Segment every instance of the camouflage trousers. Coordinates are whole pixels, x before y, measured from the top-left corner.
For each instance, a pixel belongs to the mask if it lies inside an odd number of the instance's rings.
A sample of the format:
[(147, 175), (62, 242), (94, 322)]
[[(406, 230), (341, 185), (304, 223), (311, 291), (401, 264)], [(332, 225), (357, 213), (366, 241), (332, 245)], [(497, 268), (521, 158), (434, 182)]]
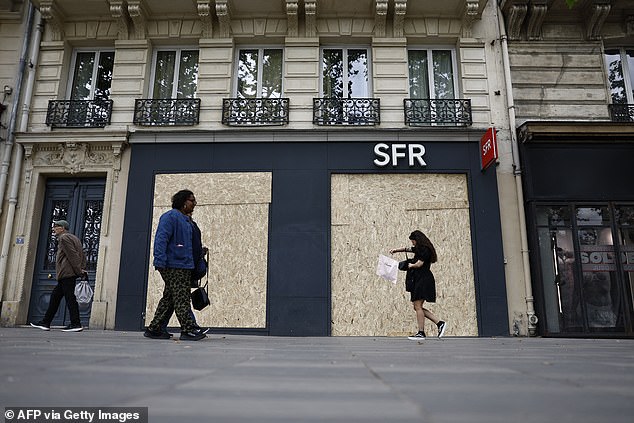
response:
[(159, 331), (163, 321), (170, 318), (173, 310), (174, 310), (181, 326), (181, 330), (187, 332), (193, 330), (195, 323), (191, 316), (190, 299), (190, 291), (191, 269), (174, 269), (169, 268), (159, 271), (165, 283), (163, 295), (159, 302), (152, 321), (148, 327), (153, 331)]

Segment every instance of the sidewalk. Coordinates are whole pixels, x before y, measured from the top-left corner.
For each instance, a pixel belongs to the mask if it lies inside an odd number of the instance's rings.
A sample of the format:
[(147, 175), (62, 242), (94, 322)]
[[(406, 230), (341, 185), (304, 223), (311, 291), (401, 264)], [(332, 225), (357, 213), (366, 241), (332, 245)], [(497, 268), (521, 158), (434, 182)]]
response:
[(193, 422), (354, 422), (507, 423), (518, 422), (631, 423), (634, 419), (634, 340), (590, 340), (523, 338), (434, 338), (418, 342), (399, 338), (348, 337), (296, 338), (214, 335), (200, 342), (152, 340), (143, 337), (141, 332), (123, 332), (86, 330), (80, 333), (46, 332), (31, 328), (0, 328), (0, 407), (106, 407), (149, 407), (149, 421), (170, 423)]

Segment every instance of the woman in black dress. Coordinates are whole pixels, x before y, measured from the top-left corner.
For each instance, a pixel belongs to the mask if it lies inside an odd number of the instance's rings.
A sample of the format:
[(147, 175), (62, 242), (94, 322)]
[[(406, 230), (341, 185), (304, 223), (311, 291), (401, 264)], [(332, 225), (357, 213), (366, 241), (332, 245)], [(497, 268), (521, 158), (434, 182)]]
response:
[(410, 259), (407, 265), (406, 284), (406, 290), (411, 293), (411, 298), (416, 314), (418, 326), (418, 332), (414, 335), (407, 337), (412, 340), (425, 339), (424, 324), (426, 318), (430, 319), (438, 327), (438, 337), (443, 337), (446, 327), (446, 322), (440, 320), (429, 310), (423, 307), (425, 301), (434, 303), (436, 300), (436, 292), (434, 276), (430, 269), (432, 263), (437, 262), (437, 256), (434, 246), (425, 234), (419, 230), (414, 230), (409, 237), (413, 246), (389, 250), (391, 255), (397, 252), (410, 252), (414, 253), (414, 258)]

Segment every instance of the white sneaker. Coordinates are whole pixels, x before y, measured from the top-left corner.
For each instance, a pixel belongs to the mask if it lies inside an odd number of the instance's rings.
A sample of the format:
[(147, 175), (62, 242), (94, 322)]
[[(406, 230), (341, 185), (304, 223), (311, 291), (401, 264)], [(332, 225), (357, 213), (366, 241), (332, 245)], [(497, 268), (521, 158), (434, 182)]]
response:
[(31, 326), (45, 331), (50, 331), (50, 325), (48, 325), (44, 323), (41, 321), (40, 321), (36, 323), (30, 323)]
[(410, 340), (422, 340), (426, 339), (425, 333), (422, 331), (420, 331), (415, 334), (407, 337)]

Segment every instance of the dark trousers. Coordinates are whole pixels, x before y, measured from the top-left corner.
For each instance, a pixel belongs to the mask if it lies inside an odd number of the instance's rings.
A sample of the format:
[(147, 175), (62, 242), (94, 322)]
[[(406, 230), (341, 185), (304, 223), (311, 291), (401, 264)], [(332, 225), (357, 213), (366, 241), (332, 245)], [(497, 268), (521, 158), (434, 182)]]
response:
[(65, 298), (70, 317), (70, 322), (72, 326), (77, 326), (81, 325), (79, 311), (79, 307), (75, 295), (75, 285), (77, 277), (73, 276), (74, 277), (63, 278), (58, 280), (57, 284), (53, 290), (50, 299), (48, 308), (43, 319), (44, 322), (50, 325), (60, 305), (62, 298)]
[(174, 311), (181, 326), (181, 330), (185, 332), (189, 332), (193, 330), (195, 322), (192, 318), (192, 314), (190, 306), (190, 291), (191, 269), (179, 269), (167, 268), (159, 271), (165, 283), (163, 295), (157, 306), (154, 316), (148, 327), (151, 331), (160, 331), (162, 323), (170, 318)]

